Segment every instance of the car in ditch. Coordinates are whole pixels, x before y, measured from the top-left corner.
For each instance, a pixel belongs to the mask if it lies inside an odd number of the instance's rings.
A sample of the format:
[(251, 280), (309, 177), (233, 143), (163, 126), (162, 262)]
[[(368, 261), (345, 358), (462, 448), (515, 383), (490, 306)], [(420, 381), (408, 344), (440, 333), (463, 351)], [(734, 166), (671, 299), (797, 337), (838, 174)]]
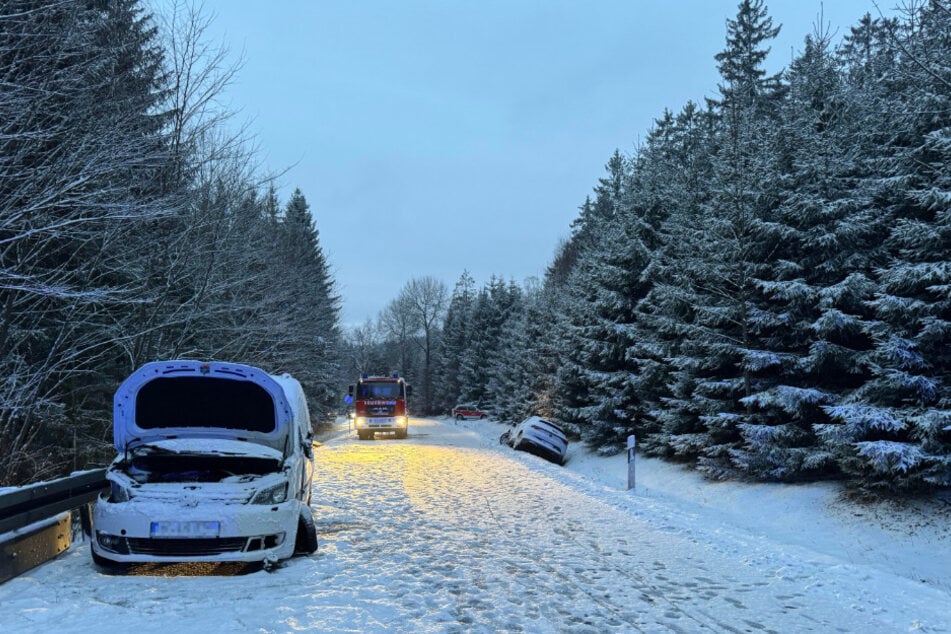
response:
[(451, 415), (455, 420), (474, 419), (485, 419), (489, 414), (488, 412), (477, 405), (473, 404), (457, 404), (451, 411)]
[(508, 445), (514, 449), (529, 452), (556, 464), (564, 465), (568, 446), (568, 441), (563, 429), (550, 419), (537, 416), (532, 416), (519, 423), (512, 429), (503, 433), (500, 437), (499, 442)]
[(106, 471), (110, 489), (94, 506), (91, 543), (93, 560), (102, 567), (135, 562), (232, 561), (274, 563), (297, 554), (313, 553), (317, 548), (316, 531), (310, 504), (313, 469), (313, 436), (305, 396), (299, 383), (289, 375), (272, 375), (260, 369), (242, 364), (185, 360), (147, 363), (122, 382), (114, 397), (114, 442), (118, 455)]

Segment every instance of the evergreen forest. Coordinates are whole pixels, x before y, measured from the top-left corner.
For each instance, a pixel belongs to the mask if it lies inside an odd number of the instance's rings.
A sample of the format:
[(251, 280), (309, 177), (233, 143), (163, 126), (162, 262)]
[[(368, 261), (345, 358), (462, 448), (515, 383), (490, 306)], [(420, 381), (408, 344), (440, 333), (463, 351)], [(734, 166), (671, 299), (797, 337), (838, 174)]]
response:
[(644, 142), (628, 153), (614, 152), (542, 279), (518, 283), (496, 276), (480, 287), (466, 271), (451, 291), (430, 277), (412, 280), (380, 315), (345, 335), (344, 374), (398, 370), (419, 386), (413, 408), (420, 413), (445, 414), (458, 402), (478, 402), (502, 421), (515, 422), (534, 413), (554, 417), (590, 448), (607, 455), (618, 452), (632, 433), (645, 453), (690, 465), (712, 478), (740, 478), (789, 482), (837, 478), (866, 491), (911, 492), (951, 487), (951, 3), (945, 0), (908, 3), (893, 17), (865, 15), (838, 42), (819, 24), (785, 71), (769, 75), (764, 64), (777, 30), (762, 0), (741, 0), (735, 18), (727, 21), (725, 46), (717, 56), (719, 94), (659, 115)]

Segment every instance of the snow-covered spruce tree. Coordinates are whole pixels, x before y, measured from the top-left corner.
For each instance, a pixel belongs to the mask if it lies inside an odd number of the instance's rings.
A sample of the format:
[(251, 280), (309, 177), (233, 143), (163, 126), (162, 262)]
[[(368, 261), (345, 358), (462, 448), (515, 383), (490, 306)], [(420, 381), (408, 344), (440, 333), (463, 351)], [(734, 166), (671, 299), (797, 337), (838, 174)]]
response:
[(510, 293), (513, 299), (499, 333), (499, 343), (488, 364), (488, 378), (484, 403), (496, 418), (503, 422), (515, 423), (522, 420), (533, 413), (533, 392), (532, 388), (535, 376), (533, 349), (536, 342), (531, 339), (529, 317), (527, 313), (531, 298), (525, 296), (521, 289), (511, 284)]
[(457, 282), (451, 296), (444, 321), (439, 344), (436, 351), (434, 364), (438, 380), (434, 382), (434, 409), (441, 412), (447, 412), (458, 403), (462, 393), (462, 359), (470, 340), (470, 325), (475, 298), (475, 281), (468, 271), (464, 271)]
[(511, 306), (518, 299), (512, 295), (511, 288), (500, 277), (492, 276), (488, 283), (480, 290), (473, 307), (469, 330), (469, 343), (462, 356), (460, 369), (462, 382), (460, 400), (480, 404), (488, 400), (489, 365), (501, 343), (501, 329), (508, 316)]
[[(709, 196), (708, 185), (711, 179), (711, 133), (712, 116), (689, 102), (677, 116), (667, 111), (656, 122), (634, 160), (634, 167), (628, 193), (628, 205), (638, 228), (637, 235), (650, 257), (640, 274), (644, 297), (639, 296), (634, 317), (637, 331), (625, 355), (628, 364), (637, 371), (630, 376), (634, 397), (631, 401), (632, 420), (637, 420), (638, 443), (647, 453), (694, 460), (693, 443), (684, 441), (700, 431), (695, 417), (682, 417), (683, 410), (673, 404), (687, 405), (676, 396), (683, 385), (671, 359), (676, 359), (692, 314), (692, 307), (682, 302), (677, 266), (681, 260), (680, 243), (672, 236), (678, 226), (687, 225)], [(686, 394), (693, 391), (688, 385)]]
[(745, 0), (740, 3), (737, 19), (728, 21), (727, 48), (716, 57), (722, 77), (721, 99), (713, 103), (717, 117), (716, 140), (717, 148), (708, 201), (699, 207), (698, 214), (677, 214), (671, 238), (677, 242), (678, 261), (673, 264), (680, 303), (690, 306), (683, 341), (672, 363), (682, 385), (690, 387), (681, 398), (670, 402), (676, 416), (688, 418), (696, 416), (703, 429), (699, 436), (688, 437), (692, 446), (702, 446), (697, 467), (711, 477), (724, 477), (747, 468), (736, 452), (742, 446), (744, 425), (760, 424), (751, 402), (742, 400), (760, 390), (760, 377), (773, 372), (776, 356), (764, 350), (757, 328), (757, 275), (770, 265), (771, 247), (782, 238), (769, 217), (775, 202), (776, 169), (772, 162), (771, 145), (779, 102), (785, 90), (777, 76), (766, 76), (761, 66), (769, 49), (762, 46), (778, 33), (760, 0)]
[(886, 117), (879, 117), (880, 137), (888, 141), (880, 146), (876, 166), (880, 168), (876, 206), (883, 210), (890, 227), (885, 240), (889, 260), (877, 272), (878, 287), (871, 305), (878, 319), (865, 329), (876, 343), (870, 358), (873, 376), (845, 403), (827, 409), (838, 424), (824, 428), (826, 439), (840, 451), (842, 468), (867, 487), (898, 489), (951, 485), (951, 293), (951, 167), (951, 3), (937, 0), (910, 7), (902, 23), (886, 25), (894, 64), (884, 72), (881, 84), (886, 90), (880, 97)]
[[(561, 263), (567, 271), (559, 276), (563, 282), (558, 285), (562, 300), (557, 340), (561, 346), (560, 363), (556, 379), (556, 411), (558, 418), (585, 437), (609, 389), (596, 393), (595, 388), (600, 385), (605, 377), (598, 373), (598, 365), (609, 352), (604, 352), (600, 361), (596, 357), (599, 351), (610, 345), (606, 338), (613, 326), (603, 327), (612, 316), (595, 314), (594, 305), (597, 295), (595, 276), (602, 262), (599, 256), (603, 251), (603, 244), (616, 234), (627, 172), (627, 162), (617, 149), (605, 166), (606, 175), (600, 178), (595, 190), (595, 200), (587, 199), (578, 218), (572, 224), (572, 234), (566, 247), (561, 251), (565, 255), (570, 248), (572, 262)], [(623, 349), (616, 349), (615, 356), (623, 357)], [(549, 286), (555, 281), (549, 278)]]
[(870, 342), (862, 332), (868, 311), (862, 303), (872, 288), (869, 279), (876, 243), (876, 217), (869, 209), (869, 196), (861, 184), (861, 117), (841, 81), (827, 34), (820, 30), (806, 39), (804, 50), (790, 67), (788, 97), (783, 103), (779, 132), (773, 145), (781, 175), (777, 206), (767, 217), (775, 228), (767, 259), (755, 269), (750, 326), (758, 342), (759, 354), (768, 364), (755, 374), (756, 389), (741, 402), (751, 407), (756, 417), (741, 424), (742, 446), (733, 452), (733, 461), (755, 477), (786, 480), (832, 474), (837, 467), (834, 454), (818, 444), (816, 428), (830, 421), (821, 406), (840, 402), (866, 378), (864, 358)]
[(483, 404), (492, 407), (506, 398), (505, 390), (498, 386), (499, 391), (493, 391), (492, 378), (497, 368), (511, 358), (512, 349), (508, 351), (507, 347), (514, 344), (507, 339), (507, 335), (510, 325), (518, 321), (525, 308), (525, 300), (523, 288), (513, 280), (505, 283), (499, 278), (495, 292), (490, 289), (490, 296), (495, 298), (494, 303), (496, 311), (493, 328), (494, 338), (494, 344), (489, 351), (486, 363), (488, 373)]
[(530, 366), (529, 385), (531, 396), (527, 413), (548, 417), (556, 417), (555, 408), (557, 383), (556, 379), (559, 362), (559, 345), (554, 335), (557, 331), (557, 299), (548, 286), (533, 279), (525, 285), (525, 314), (524, 329), (526, 333), (528, 347), (526, 353)]
[(285, 342), (287, 347), (282, 353), (286, 370), (298, 378), (318, 413), (335, 408), (340, 399), (335, 382), (337, 362), (336, 354), (339, 337), (339, 299), (319, 239), (319, 234), (308, 204), (300, 189), (296, 189), (287, 203), (279, 237), (279, 258), (285, 262), (283, 268), (286, 276), (276, 291), (284, 296), (289, 319), (283, 331), (274, 334)]
[(590, 404), (580, 411), (583, 438), (602, 453), (612, 454), (621, 448), (627, 435), (634, 433), (643, 438), (651, 432), (643, 405), (644, 394), (639, 391), (640, 365), (630, 352), (646, 337), (636, 321), (635, 308), (651, 286), (643, 274), (651, 255), (642, 238), (645, 229), (643, 221), (632, 211), (622, 207), (612, 219), (605, 222), (598, 243), (590, 250), (577, 268), (570, 284), (571, 296), (587, 300), (575, 304), (576, 310), (573, 320), (576, 328), (574, 352), (583, 368), (581, 379)]

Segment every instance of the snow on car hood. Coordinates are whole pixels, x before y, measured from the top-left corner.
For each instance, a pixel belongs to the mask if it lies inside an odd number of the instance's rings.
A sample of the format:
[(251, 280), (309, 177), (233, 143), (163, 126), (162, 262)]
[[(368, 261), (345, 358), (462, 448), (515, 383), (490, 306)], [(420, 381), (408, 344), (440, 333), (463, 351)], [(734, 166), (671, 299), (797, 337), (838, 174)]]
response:
[(143, 444), (155, 444), (160, 441), (190, 439), (230, 440), (255, 443), (283, 453), (287, 448), (294, 415), (283, 389), (274, 377), (260, 369), (240, 364), (178, 360), (148, 363), (137, 370), (120, 385), (114, 397), (114, 445), (120, 453)]
[(136, 446), (136, 451), (147, 451), (153, 448), (163, 452), (179, 454), (191, 454), (246, 457), (272, 459), (280, 462), (283, 457), (280, 451), (261, 444), (236, 440), (213, 438), (178, 438), (153, 441)]

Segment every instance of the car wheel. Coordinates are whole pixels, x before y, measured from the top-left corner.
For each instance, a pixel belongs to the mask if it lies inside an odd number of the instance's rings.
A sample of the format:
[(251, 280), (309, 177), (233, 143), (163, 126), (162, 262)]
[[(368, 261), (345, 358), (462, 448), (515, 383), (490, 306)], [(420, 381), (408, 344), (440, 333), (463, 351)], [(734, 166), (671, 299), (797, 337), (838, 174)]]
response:
[(457, 414), (455, 417), (456, 420), (459, 421), (463, 420), (463, 416), (461, 414)]
[(301, 508), (295, 543), (295, 554), (300, 555), (310, 555), (318, 550), (318, 544), (315, 525), (311, 509), (307, 506)]
[(484, 414), (483, 414), (480, 416), (480, 420), (482, 420), (486, 419), (486, 415)]

